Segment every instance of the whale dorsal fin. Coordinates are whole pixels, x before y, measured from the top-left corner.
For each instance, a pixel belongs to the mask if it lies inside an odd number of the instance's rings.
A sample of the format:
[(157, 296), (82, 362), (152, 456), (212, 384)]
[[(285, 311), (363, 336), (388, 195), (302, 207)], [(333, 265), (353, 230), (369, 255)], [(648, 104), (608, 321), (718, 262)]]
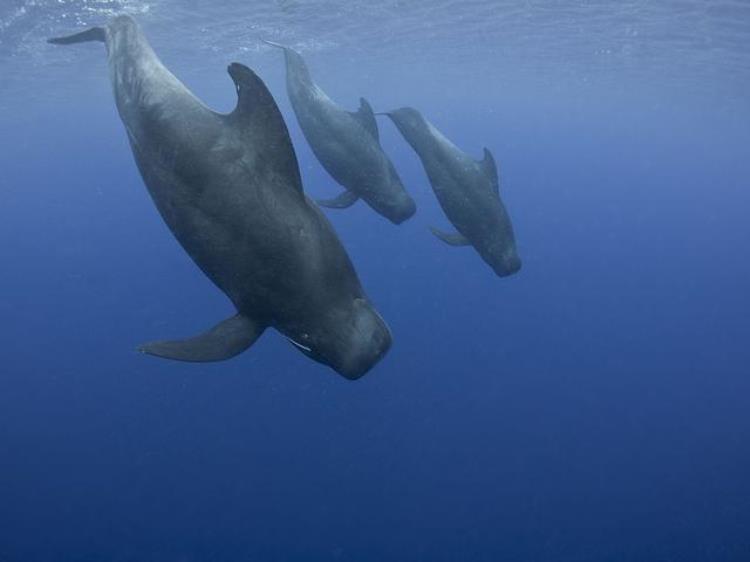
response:
[(490, 181), (496, 193), (499, 195), (499, 179), (496, 164), (493, 156), (487, 148), (484, 148), (484, 156), (482, 160), (478, 162), (481, 170)]
[(235, 356), (249, 348), (264, 331), (264, 327), (245, 316), (238, 314), (220, 323), (205, 333), (189, 339), (168, 341), (155, 341), (143, 345), (137, 350), (143, 353), (169, 359), (191, 362), (209, 362), (225, 360)]
[(356, 112), (350, 112), (350, 114), (372, 135), (375, 140), (379, 142), (379, 133), (377, 124), (373, 110), (368, 101), (364, 98), (360, 98), (360, 109)]
[(285, 121), (273, 97), (261, 79), (248, 67), (239, 63), (231, 63), (227, 69), (237, 89), (238, 101), (235, 110), (227, 116), (228, 120), (250, 138), (248, 142), (259, 154), (261, 161), (275, 163), (281, 173), (291, 174), (294, 186), (299, 192), (303, 192), (298, 162)]

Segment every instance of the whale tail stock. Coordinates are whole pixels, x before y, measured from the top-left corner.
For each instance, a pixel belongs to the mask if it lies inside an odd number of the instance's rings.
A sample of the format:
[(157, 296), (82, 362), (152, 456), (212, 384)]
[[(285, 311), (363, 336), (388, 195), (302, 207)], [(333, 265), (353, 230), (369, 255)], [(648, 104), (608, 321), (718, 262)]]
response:
[(93, 28), (72, 35), (61, 37), (52, 38), (48, 39), (48, 43), (64, 45), (71, 44), (96, 41), (97, 42), (106, 42), (106, 30), (102, 27), (93, 27)]

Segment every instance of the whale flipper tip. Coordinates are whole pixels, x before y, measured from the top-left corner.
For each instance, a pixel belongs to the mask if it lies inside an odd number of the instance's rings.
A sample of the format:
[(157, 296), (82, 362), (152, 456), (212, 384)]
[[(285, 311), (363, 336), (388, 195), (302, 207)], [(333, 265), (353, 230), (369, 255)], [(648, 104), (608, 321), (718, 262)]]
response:
[(270, 46), (283, 49), (286, 49), (287, 47), (279, 43), (274, 42), (266, 39), (261, 39), (262, 42), (265, 43)]

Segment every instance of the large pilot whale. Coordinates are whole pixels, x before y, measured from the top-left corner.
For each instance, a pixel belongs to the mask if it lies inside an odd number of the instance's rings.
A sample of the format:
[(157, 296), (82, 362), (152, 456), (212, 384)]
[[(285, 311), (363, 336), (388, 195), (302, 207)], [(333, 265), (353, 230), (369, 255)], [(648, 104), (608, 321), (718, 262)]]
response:
[(171, 359), (198, 362), (226, 360), (249, 348), (267, 327), (273, 327), (289, 339), (298, 350), (352, 380), (363, 375), (384, 356), (392, 343), (389, 329), (369, 300), (344, 249), (327, 219), (303, 192), (297, 161), (284, 120), (266, 86), (252, 70), (235, 62), (227, 68), (239, 96), (236, 108), (227, 115), (212, 112), (163, 66), (132, 17), (119, 16), (104, 27), (96, 27), (74, 35), (49, 40), (57, 45), (99, 40), (106, 44), (110, 77), (116, 101), (140, 173), (159, 212), (178, 241), (203, 272), (226, 294), (238, 312), (203, 334), (189, 339), (148, 343), (139, 348), (142, 352)]
[(432, 233), (451, 246), (473, 246), (487, 264), (501, 277), (516, 273), (521, 267), (510, 217), (500, 197), (498, 173), (492, 154), (485, 147), (483, 160), (476, 161), (459, 149), (415, 109), (407, 107), (386, 113), (419, 156), (438, 200), (446, 215), (458, 232), (449, 234), (432, 227)]
[(406, 191), (393, 165), (380, 146), (378, 126), (370, 104), (362, 97), (358, 112), (348, 112), (333, 102), (319, 86), (314, 83), (306, 64), (300, 54), (288, 47), (269, 41), (264, 41), (269, 45), (283, 49), (286, 63), (286, 80), (288, 95), (301, 129), (313, 152), (324, 168), (345, 189), (337, 198), (317, 201), (320, 205), (333, 208), (347, 208), (360, 198), (379, 214), (398, 224), (413, 216), (416, 211), (416, 204)]

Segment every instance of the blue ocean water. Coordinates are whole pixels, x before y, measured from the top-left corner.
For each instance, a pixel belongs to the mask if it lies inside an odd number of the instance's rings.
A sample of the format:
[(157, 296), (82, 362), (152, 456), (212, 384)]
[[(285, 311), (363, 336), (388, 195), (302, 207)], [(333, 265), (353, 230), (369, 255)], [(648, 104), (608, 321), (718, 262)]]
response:
[[(508, 2), (279, 0), (275, 2), (147, 0), (1, 0), (0, 22), (0, 561), (512, 561), (517, 562), (750, 561), (750, 267), (747, 246), (750, 236), (750, 8), (745, 1)], [(380, 121), (382, 143), (420, 209), (415, 217), (397, 228), (360, 203), (344, 211), (327, 211), (371, 297), (392, 328), (395, 344), (385, 359), (360, 381), (349, 382), (303, 356), (271, 330), (248, 352), (226, 363), (191, 365), (160, 360), (135, 353), (142, 341), (195, 334), (232, 313), (230, 305), (182, 251), (157, 214), (136, 169), (110, 91), (102, 45), (49, 46), (44, 39), (102, 23), (117, 13), (133, 13), (167, 66), (213, 108), (229, 112), (236, 96), (225, 66), (234, 59), (253, 67), (269, 86), (288, 121), (308, 194), (333, 197), (339, 189), (311, 154), (287, 101), (281, 55), (260, 43), (263, 38), (289, 43), (304, 55), (317, 82), (334, 100), (353, 110), (364, 94), (378, 111), (414, 105), (459, 146), (479, 158), (486, 145), (499, 161), (502, 194), (514, 223), (524, 269), (501, 280), (469, 249), (448, 247), (431, 236), (427, 225), (448, 226), (416, 157), (389, 121)]]

